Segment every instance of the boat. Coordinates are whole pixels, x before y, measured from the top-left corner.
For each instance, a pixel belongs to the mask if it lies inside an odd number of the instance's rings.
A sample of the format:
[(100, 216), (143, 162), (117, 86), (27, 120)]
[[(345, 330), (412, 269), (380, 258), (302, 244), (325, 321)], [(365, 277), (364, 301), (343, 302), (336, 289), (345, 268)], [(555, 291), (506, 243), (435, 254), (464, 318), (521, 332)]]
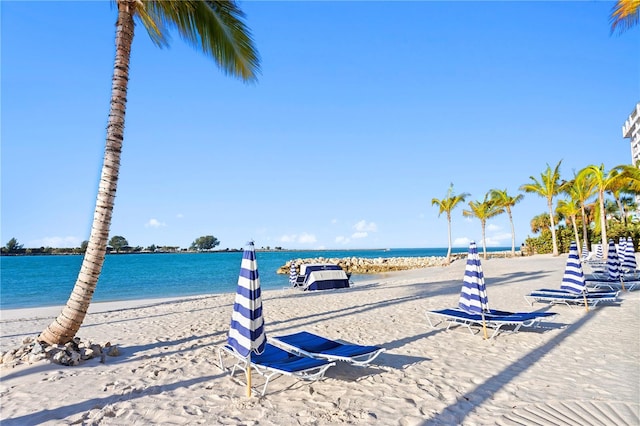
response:
[(349, 277), (345, 271), (338, 265), (334, 264), (302, 264), (300, 267), (300, 273), (296, 282), (296, 287), (306, 291), (324, 290), (328, 289), (349, 288)]

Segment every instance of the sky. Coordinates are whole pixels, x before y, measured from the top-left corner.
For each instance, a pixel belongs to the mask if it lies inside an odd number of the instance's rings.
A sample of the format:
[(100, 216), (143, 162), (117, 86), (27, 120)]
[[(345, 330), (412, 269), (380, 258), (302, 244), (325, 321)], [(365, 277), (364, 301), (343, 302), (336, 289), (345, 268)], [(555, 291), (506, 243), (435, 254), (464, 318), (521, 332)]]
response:
[[(137, 26), (132, 51), (123, 153), (110, 236), (124, 236), (132, 246), (165, 245), (187, 247), (199, 236), (214, 235), (220, 242), (219, 248), (242, 248), (249, 239), (259, 247), (281, 247), (289, 249), (335, 249), (448, 247), (447, 220), (430, 201), (445, 198), (451, 183), (456, 193), (469, 193), (468, 201), (481, 201), (491, 188), (506, 190), (512, 197), (521, 193), (518, 188), (562, 160), (560, 171), (565, 180), (587, 165), (603, 163), (606, 169), (631, 162), (630, 144), (620, 129), (640, 98), (640, 26), (619, 35), (610, 35), (609, 16), (613, 2), (327, 2), (239, 2), (262, 60), (258, 82), (246, 84), (221, 72), (215, 64), (173, 33), (170, 48), (160, 49), (153, 45), (142, 24)], [(0, 246), (15, 238), (26, 247), (76, 247), (89, 238), (104, 148), (113, 68), (116, 9), (111, 2), (1, 2), (1, 177)], [(516, 247), (532, 234), (530, 219), (547, 211), (546, 199), (528, 193), (513, 209)], [(452, 211), (452, 236), (454, 248), (482, 241), (480, 220), (463, 217), (464, 204)], [(486, 246), (511, 246), (511, 231), (507, 214), (487, 221)]]

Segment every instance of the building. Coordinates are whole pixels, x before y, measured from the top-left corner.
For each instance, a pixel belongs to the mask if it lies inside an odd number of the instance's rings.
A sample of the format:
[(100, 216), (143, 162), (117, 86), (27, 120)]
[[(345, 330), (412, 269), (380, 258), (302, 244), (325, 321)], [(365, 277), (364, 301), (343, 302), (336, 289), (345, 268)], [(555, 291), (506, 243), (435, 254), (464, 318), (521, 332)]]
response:
[(631, 147), (632, 164), (637, 165), (640, 158), (640, 102), (638, 102), (626, 121), (625, 122), (622, 128), (622, 132), (623, 138), (629, 138)]

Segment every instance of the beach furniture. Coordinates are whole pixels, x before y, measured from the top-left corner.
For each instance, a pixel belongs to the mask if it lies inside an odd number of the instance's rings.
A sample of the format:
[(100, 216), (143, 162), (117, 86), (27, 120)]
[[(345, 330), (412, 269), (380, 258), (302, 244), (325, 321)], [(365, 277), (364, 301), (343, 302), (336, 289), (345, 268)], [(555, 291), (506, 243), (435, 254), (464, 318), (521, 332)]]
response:
[(635, 254), (632, 241), (630, 241), (627, 250), (627, 241), (620, 237), (619, 250), (621, 254), (619, 259), (612, 239), (609, 242), (609, 253), (606, 265), (606, 271), (594, 271), (590, 276), (585, 278), (587, 288), (617, 290), (632, 290), (640, 286), (640, 281), (635, 272), (636, 263), (635, 262)]
[(514, 312), (491, 310), (484, 313), (484, 315), (474, 314), (458, 309), (453, 308), (427, 311), (426, 316), (430, 326), (435, 329), (440, 323), (447, 323), (446, 331), (453, 325), (461, 325), (467, 327), (471, 334), (476, 334), (472, 326), (477, 327), (483, 327), (483, 325), (494, 330), (489, 339), (495, 337), (505, 327), (513, 327), (510, 331), (514, 333), (519, 331), (523, 327), (529, 327), (533, 328), (540, 327), (542, 319), (549, 319), (557, 314), (550, 312)]
[[(514, 312), (494, 310), (489, 308), (488, 300), (482, 267), (475, 242), (471, 241), (469, 248), (463, 281), (457, 308), (426, 311), (427, 319), (432, 328), (444, 322), (448, 323), (447, 330), (453, 325), (465, 325), (473, 335), (472, 326), (481, 326), (485, 339), (493, 338), (506, 326), (513, 326), (512, 332), (517, 332), (522, 327), (537, 327), (542, 319), (555, 315), (554, 313), (532, 312)], [(495, 329), (489, 338), (487, 328)], [(440, 320), (436, 322), (432, 321), (432, 316)]]
[(300, 266), (300, 272), (295, 286), (307, 291), (322, 290), (330, 289), (349, 288), (349, 278), (343, 269), (339, 265), (331, 264), (304, 264)]
[(251, 368), (266, 379), (262, 390), (261, 395), (265, 394), (271, 378), (282, 375), (291, 377), (302, 380), (314, 381), (323, 378), (325, 373), (328, 368), (335, 365), (335, 363), (325, 360), (296, 355), (286, 351), (267, 343), (263, 352), (259, 355), (254, 355), (249, 358), (243, 356), (232, 347), (228, 345), (223, 345), (218, 348), (219, 356), (219, 365), (223, 372), (227, 370), (224, 363), (224, 354), (228, 355), (234, 358), (235, 362), (231, 368), (231, 374), (232, 376), (238, 367), (244, 370)]
[(358, 366), (363, 366), (368, 364), (372, 361), (386, 349), (376, 346), (365, 346), (354, 344), (344, 343), (333, 340), (304, 331), (293, 334), (274, 337), (270, 337), (269, 341), (275, 345), (285, 350), (297, 355), (318, 359), (323, 359), (329, 361), (340, 361), (349, 363)]
[(600, 303), (605, 302), (613, 302), (617, 301), (618, 291), (613, 291), (597, 290), (589, 291), (586, 286), (581, 264), (578, 255), (576, 242), (572, 242), (570, 248), (560, 289), (538, 289), (524, 296), (525, 299), (531, 306), (536, 302), (551, 304), (565, 304), (569, 306), (583, 304), (588, 311), (588, 306), (595, 306)]

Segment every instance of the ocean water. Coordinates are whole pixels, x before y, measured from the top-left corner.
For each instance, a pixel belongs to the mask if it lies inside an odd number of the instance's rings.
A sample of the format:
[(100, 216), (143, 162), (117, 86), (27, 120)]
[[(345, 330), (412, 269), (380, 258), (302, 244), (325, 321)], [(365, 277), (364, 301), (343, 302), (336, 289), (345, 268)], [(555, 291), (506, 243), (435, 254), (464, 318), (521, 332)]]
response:
[[(102, 272), (92, 301), (114, 301), (235, 292), (242, 256), (242, 252), (214, 252), (210, 253), (144, 254), (110, 255), (106, 257)], [(0, 256), (0, 309), (8, 309), (63, 305), (67, 300), (75, 283), (82, 261), (82, 255), (54, 255), (50, 256)], [(290, 259), (323, 257), (328, 258), (358, 257), (371, 258), (445, 256), (447, 248), (427, 248), (421, 249), (287, 251), (267, 252), (258, 251), (256, 254), (262, 289), (276, 289), (288, 286), (288, 275), (275, 272)], [(365, 275), (352, 275), (353, 282), (372, 278)], [(503, 251), (511, 248), (488, 248), (487, 251)], [(467, 248), (454, 248), (453, 253), (466, 252)]]

